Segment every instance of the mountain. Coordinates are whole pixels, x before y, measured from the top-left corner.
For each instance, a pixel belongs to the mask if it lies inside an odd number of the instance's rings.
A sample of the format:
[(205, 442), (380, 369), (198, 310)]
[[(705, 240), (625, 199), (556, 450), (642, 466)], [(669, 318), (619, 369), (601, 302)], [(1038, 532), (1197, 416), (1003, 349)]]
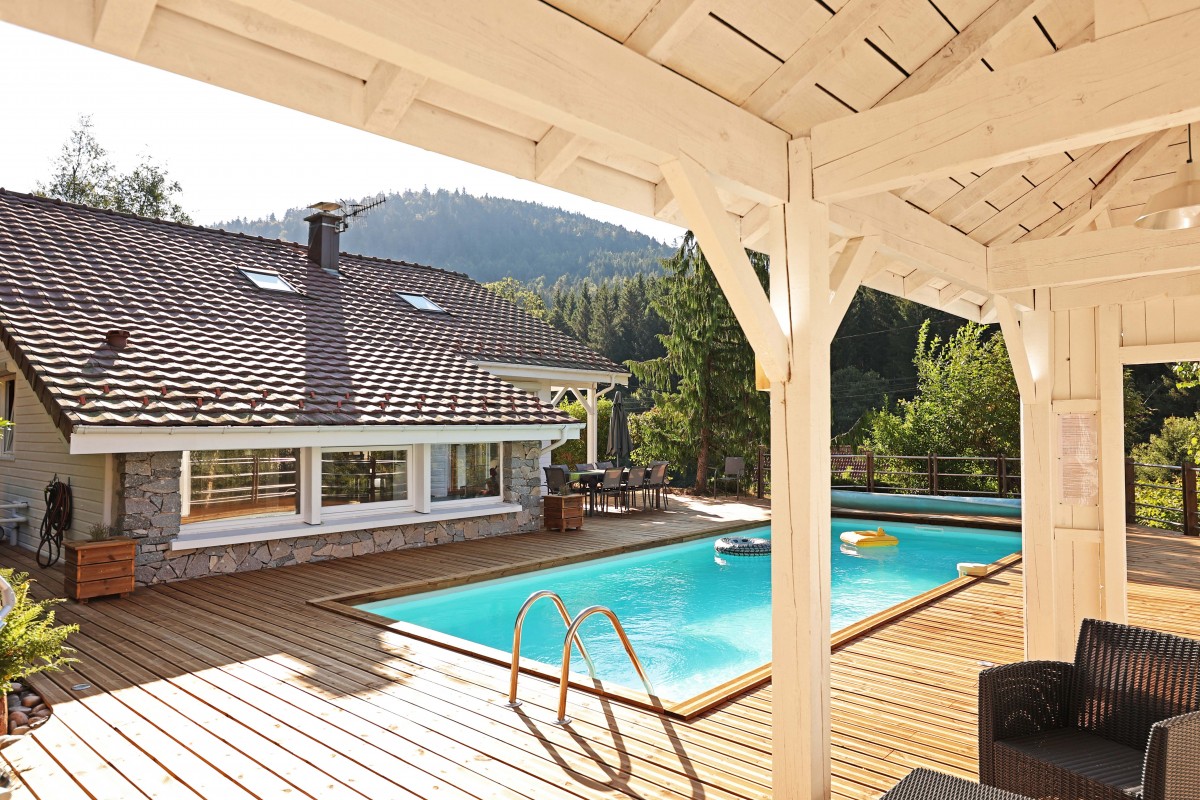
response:
[[(525, 283), (544, 276), (548, 286), (564, 275), (569, 281), (661, 272), (659, 260), (670, 256), (674, 249), (640, 233), (574, 213), (536, 203), (502, 198), (477, 197), (461, 191), (427, 190), (388, 195), (386, 203), (352, 220), (342, 239), (343, 251), (409, 261), (464, 272), (480, 282), (491, 282), (509, 275)], [(214, 227), (267, 237), (306, 242), (308, 225), (302, 219), (313, 212), (300, 208), (290, 210), (282, 217), (253, 220), (239, 219), (217, 223)]]

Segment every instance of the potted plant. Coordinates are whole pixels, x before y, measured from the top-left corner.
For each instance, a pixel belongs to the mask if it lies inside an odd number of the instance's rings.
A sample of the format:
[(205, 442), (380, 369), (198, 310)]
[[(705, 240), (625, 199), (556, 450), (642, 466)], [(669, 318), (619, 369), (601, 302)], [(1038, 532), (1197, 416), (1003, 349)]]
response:
[(84, 602), (94, 597), (116, 594), (124, 596), (134, 590), (136, 543), (129, 538), (115, 535), (119, 532), (113, 526), (96, 523), (89, 530), (89, 539), (82, 541), (68, 541), (64, 543), (66, 554), (64, 573), (64, 586), (67, 594), (73, 599)]
[(29, 595), (30, 578), (27, 573), (19, 573), (11, 569), (0, 569), (0, 574), (9, 584), (13, 592), (13, 604), (0, 629), (0, 678), (5, 694), (11, 698), (8, 703), (12, 710), (5, 709), (5, 732), (24, 733), (33, 725), (49, 717), (49, 705), (15, 681), (39, 672), (59, 669), (77, 660), (69, 655), (75, 651), (66, 645), (67, 637), (78, 630), (78, 625), (56, 624), (53, 606), (64, 601), (60, 597), (34, 601)]

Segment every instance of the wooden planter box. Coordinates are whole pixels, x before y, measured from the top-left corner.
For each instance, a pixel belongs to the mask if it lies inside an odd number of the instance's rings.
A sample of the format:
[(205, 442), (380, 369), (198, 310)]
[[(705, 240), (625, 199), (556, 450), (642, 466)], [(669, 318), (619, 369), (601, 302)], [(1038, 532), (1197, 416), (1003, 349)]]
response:
[(585, 495), (580, 494), (574, 495), (545, 495), (544, 500), (544, 516), (546, 529), (565, 531), (569, 529), (581, 529), (583, 524)]
[(134, 591), (136, 542), (123, 536), (100, 541), (68, 541), (64, 543), (66, 554), (64, 573), (64, 588), (69, 597), (81, 602), (96, 597), (115, 594), (126, 595)]

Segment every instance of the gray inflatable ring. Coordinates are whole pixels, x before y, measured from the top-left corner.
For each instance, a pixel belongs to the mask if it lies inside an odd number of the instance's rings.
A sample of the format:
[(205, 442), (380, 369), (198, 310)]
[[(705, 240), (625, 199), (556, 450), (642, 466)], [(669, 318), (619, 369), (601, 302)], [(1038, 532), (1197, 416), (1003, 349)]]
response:
[(734, 555), (747, 556), (770, 555), (771, 551), (771, 540), (759, 538), (728, 536), (719, 538), (715, 544), (716, 552), (723, 555)]

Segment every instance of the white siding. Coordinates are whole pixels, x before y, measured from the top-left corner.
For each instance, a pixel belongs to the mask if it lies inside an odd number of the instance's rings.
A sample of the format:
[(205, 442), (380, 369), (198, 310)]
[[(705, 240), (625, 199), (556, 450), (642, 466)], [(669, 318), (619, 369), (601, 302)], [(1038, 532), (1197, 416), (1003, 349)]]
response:
[[(44, 488), (55, 475), (71, 484), (74, 508), (69, 538), (82, 538), (93, 523), (101, 522), (104, 515), (105, 455), (70, 455), (65, 439), (39, 401), (24, 377), (17, 373), (13, 436), (14, 435), (13, 457), (0, 457), (0, 498), (9, 501), (26, 500), (31, 505), (27, 513), (29, 522), (20, 526), (20, 545), (36, 548), (38, 527), (44, 515)], [(3, 365), (12, 363), (0, 349), (0, 373), (9, 371)], [(4, 516), (14, 512), (0, 512)]]

